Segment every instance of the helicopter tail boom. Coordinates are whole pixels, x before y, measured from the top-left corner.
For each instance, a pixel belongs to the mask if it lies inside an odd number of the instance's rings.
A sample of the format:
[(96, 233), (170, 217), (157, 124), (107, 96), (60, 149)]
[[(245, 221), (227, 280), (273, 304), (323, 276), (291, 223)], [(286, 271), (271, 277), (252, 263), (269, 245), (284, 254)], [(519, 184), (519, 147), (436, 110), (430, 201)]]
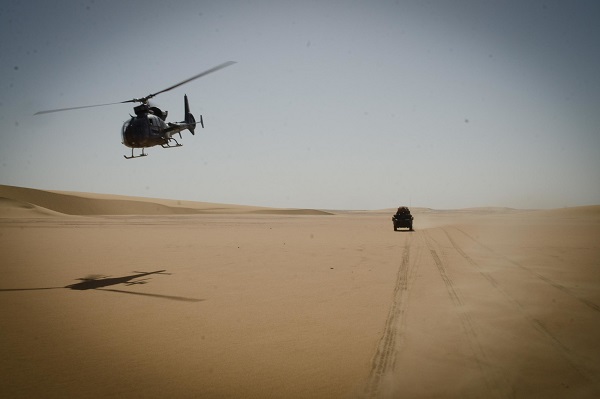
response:
[[(175, 145), (169, 145), (168, 141), (173, 140), (172, 135), (179, 134), (181, 138), (181, 132), (186, 129), (190, 131), (193, 135), (195, 134), (196, 122), (195, 118), (190, 111), (189, 106), (187, 95), (184, 95), (184, 115), (185, 113), (184, 121), (180, 122), (168, 122), (166, 127), (162, 132), (165, 139), (169, 140), (161, 145), (166, 148), (181, 146), (179, 144)], [(202, 116), (200, 116), (200, 125), (204, 128), (203, 123)]]

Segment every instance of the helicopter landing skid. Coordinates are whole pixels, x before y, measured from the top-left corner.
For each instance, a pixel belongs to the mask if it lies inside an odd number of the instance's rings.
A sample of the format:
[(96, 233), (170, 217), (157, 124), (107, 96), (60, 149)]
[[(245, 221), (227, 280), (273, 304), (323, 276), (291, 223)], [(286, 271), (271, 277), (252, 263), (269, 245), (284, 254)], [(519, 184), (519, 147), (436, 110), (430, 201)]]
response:
[(133, 147), (132, 150), (131, 156), (124, 155), (125, 160), (126, 159), (130, 159), (144, 157), (148, 155), (149, 154), (145, 154), (144, 149), (143, 147), (142, 150), (141, 154), (136, 156), (133, 152)]
[[(178, 143), (174, 138), (169, 138), (169, 139), (167, 142), (167, 143), (161, 145), (162, 148), (175, 148), (183, 146), (183, 145)], [(174, 145), (170, 144), (172, 140), (173, 141), (176, 143)]]

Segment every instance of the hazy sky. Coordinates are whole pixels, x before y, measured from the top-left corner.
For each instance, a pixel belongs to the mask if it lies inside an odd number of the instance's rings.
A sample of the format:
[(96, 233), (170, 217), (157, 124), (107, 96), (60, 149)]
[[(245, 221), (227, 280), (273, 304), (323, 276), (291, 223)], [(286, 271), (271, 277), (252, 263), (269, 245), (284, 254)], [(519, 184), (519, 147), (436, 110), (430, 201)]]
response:
[[(441, 208), (488, 206), (539, 208), (600, 204), (600, 3), (596, 1), (489, 1), (485, 0), (425, 1), (239, 1), (3, 0), (0, 9), (0, 183), (39, 188), (281, 207), (345, 209), (378, 209), (405, 205)], [(149, 148), (147, 158), (124, 160), (130, 149), (121, 144), (120, 129), (133, 108), (128, 104), (33, 116), (39, 110), (121, 101), (153, 93), (230, 59), (238, 63), (157, 97), (154, 103), (169, 111), (169, 121), (183, 121), (183, 94), (188, 94), (193, 114), (203, 114), (206, 128), (192, 136), (186, 131), (178, 149)]]

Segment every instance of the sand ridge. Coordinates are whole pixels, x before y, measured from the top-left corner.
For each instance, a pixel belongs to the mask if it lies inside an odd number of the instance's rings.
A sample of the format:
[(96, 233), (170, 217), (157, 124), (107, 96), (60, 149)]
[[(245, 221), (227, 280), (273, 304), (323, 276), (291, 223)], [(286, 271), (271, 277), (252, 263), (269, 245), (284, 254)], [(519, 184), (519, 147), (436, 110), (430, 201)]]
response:
[[(255, 213), (261, 214), (326, 215), (330, 213), (324, 211), (308, 209), (281, 209), (262, 207), (173, 200), (100, 194), (44, 190), (0, 185), (0, 196), (26, 204), (36, 205), (38, 213), (41, 208), (68, 215), (86, 215), (90, 216), (105, 215), (161, 215), (206, 214), (232, 214)], [(7, 203), (3, 203), (4, 210), (2, 214), (9, 215), (7, 208), (12, 207)], [(52, 213), (46, 213), (49, 217)]]
[(65, 215), (46, 208), (34, 205), (30, 203), (8, 198), (0, 197), (0, 218), (6, 217), (7, 218), (21, 218), (44, 217), (50, 217), (65, 216)]

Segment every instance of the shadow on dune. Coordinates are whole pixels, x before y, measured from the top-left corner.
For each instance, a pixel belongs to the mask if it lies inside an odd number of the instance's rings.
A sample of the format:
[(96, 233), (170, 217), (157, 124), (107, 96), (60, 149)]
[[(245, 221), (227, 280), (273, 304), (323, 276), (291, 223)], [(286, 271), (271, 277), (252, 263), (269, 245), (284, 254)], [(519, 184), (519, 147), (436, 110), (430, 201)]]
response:
[(107, 288), (115, 285), (122, 284), (128, 286), (142, 284), (146, 284), (150, 278), (141, 278), (154, 274), (171, 275), (162, 270), (151, 272), (133, 272), (137, 274), (119, 277), (112, 277), (97, 275), (79, 278), (80, 282), (61, 287), (18, 288), (8, 289), (0, 289), (0, 292), (23, 291), (49, 290), (54, 289), (68, 289), (81, 291), (90, 290), (96, 290), (144, 296), (148, 296), (165, 299), (189, 302), (200, 302), (202, 299), (168, 295), (129, 291)]

